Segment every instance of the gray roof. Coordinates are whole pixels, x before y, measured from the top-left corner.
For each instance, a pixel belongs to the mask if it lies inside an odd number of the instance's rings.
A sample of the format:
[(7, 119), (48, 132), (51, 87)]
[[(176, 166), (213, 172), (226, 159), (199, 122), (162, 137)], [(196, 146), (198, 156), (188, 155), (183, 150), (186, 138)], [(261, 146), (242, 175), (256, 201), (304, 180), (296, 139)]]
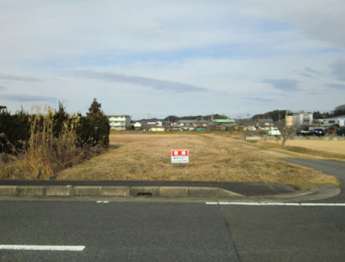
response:
[(259, 119), (258, 122), (261, 123), (273, 123), (273, 120), (271, 119)]
[(198, 120), (197, 123), (200, 124), (205, 124), (210, 123), (210, 121), (206, 120)]
[(177, 121), (177, 123), (196, 123), (199, 121), (197, 120), (181, 120)]

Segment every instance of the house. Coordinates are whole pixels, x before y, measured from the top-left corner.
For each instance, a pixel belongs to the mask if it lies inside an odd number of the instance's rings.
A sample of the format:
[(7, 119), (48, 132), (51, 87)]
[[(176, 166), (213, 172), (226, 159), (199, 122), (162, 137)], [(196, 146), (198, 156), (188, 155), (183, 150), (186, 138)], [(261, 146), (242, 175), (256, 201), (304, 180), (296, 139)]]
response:
[(288, 127), (292, 127), (294, 122), (293, 121), (293, 116), (288, 115), (286, 116), (285, 117), (285, 126)]
[(311, 126), (313, 122), (313, 114), (311, 113), (305, 112), (301, 112), (303, 113), (294, 114), (293, 117), (293, 125), (298, 126), (303, 125), (307, 125)]
[(345, 126), (345, 115), (340, 116), (334, 117), (332, 118), (324, 119), (322, 125), (322, 126), (327, 127), (333, 126), (336, 125), (341, 126)]
[(195, 127), (199, 129), (197, 130), (208, 130), (210, 125), (210, 121), (208, 120), (199, 120), (195, 123)]
[(195, 124), (199, 121), (197, 120), (181, 120), (177, 121), (178, 126), (183, 127), (195, 127)]
[(177, 120), (177, 125), (180, 131), (181, 130), (185, 130), (189, 131), (194, 130), (198, 121), (199, 120), (179, 120), (178, 122)]
[(233, 126), (234, 126), (236, 125), (236, 121), (233, 119), (212, 119), (212, 123), (215, 125), (222, 125), (226, 127)]
[(127, 115), (110, 115), (112, 116), (107, 116), (109, 121), (110, 129), (110, 130), (121, 131), (129, 130), (131, 126), (131, 117)]
[(212, 119), (212, 125), (211, 130), (215, 130), (224, 131), (229, 129), (229, 128), (237, 125), (236, 121), (233, 119)]
[(142, 124), (138, 121), (136, 121), (136, 122), (132, 124), (134, 130), (138, 131), (142, 130)]
[(164, 132), (165, 130), (166, 129), (162, 126), (153, 126), (149, 128), (149, 131), (154, 132)]
[(154, 118), (152, 119), (145, 119), (140, 121), (142, 126), (142, 130), (146, 131), (150, 131), (151, 128), (156, 127), (163, 127), (163, 122), (165, 121), (158, 119)]
[(274, 125), (273, 120), (271, 119), (259, 119), (256, 123), (256, 128), (260, 130), (269, 130), (271, 126), (272, 128)]

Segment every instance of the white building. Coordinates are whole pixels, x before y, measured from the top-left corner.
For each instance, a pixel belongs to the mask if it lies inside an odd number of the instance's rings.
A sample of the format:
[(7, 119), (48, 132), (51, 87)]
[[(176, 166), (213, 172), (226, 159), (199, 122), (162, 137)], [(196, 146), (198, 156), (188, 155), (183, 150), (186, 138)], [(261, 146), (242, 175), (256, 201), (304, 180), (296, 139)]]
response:
[(293, 125), (312, 125), (313, 119), (313, 114), (311, 113), (304, 112), (302, 113), (294, 114), (293, 117)]
[(343, 115), (341, 116), (334, 117), (332, 118), (324, 119), (322, 125), (323, 126), (327, 127), (335, 125), (344, 126), (345, 126), (345, 115)]
[(108, 116), (110, 128), (111, 130), (122, 131), (129, 129), (130, 129), (131, 125), (131, 117), (127, 115), (115, 115), (111, 116)]

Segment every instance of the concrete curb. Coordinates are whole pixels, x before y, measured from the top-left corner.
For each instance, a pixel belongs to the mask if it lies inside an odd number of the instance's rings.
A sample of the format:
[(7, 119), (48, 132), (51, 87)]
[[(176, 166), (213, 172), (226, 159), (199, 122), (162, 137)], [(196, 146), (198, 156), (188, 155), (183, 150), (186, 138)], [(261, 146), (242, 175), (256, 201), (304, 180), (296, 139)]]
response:
[(185, 187), (163, 186), (74, 186), (70, 185), (64, 186), (16, 186), (11, 185), (7, 186), (0, 186), (0, 197), (37, 197), (41, 198), (48, 197), (63, 197), (67, 198), (80, 197), (136, 197), (144, 196), (149, 197), (176, 198), (201, 198), (224, 199), (250, 199), (263, 200), (268, 199), (273, 200), (286, 200), (290, 201), (297, 200), (316, 200), (328, 198), (336, 195), (340, 193), (340, 189), (334, 186), (328, 185), (320, 187), (313, 187), (312, 189), (289, 193), (284, 194), (268, 195), (246, 196), (220, 188), (214, 187)]
[(332, 185), (323, 185), (319, 187), (315, 186), (310, 189), (307, 189), (299, 191), (299, 192), (283, 194), (259, 196), (253, 197), (257, 200), (262, 200), (269, 199), (273, 201), (309, 201), (320, 200), (330, 198), (336, 196), (340, 194), (341, 190), (339, 187)]
[(319, 192), (319, 188), (317, 187), (312, 187), (311, 189), (307, 189), (292, 193), (279, 194), (273, 195), (268, 195), (256, 196), (255, 198), (261, 199), (262, 198), (280, 199), (284, 198), (291, 198), (302, 197), (314, 194), (316, 194)]
[(69, 185), (65, 186), (0, 186), (0, 196), (13, 197), (134, 197), (143, 196), (158, 197), (173, 198), (177, 197), (208, 198), (242, 198), (245, 196), (224, 189), (213, 187), (171, 187), (163, 186), (159, 187), (151, 186), (135, 186), (131, 187), (123, 186), (74, 186)]

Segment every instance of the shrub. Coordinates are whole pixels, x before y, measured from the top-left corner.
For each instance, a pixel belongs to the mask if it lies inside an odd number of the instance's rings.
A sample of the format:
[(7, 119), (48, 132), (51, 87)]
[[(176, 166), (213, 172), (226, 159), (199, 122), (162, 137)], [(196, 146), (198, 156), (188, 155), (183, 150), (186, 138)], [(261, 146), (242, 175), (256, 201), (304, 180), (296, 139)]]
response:
[(6, 153), (10, 153), (14, 154), (20, 149), (26, 148), (30, 135), (30, 128), (29, 115), (22, 110), (13, 115), (6, 111), (2, 111), (0, 114), (0, 134), (3, 134), (0, 138), (0, 152)]
[(13, 116), (6, 112), (1, 112), (0, 117), (0, 153), (4, 152), (8, 154), (0, 154), (0, 179), (46, 179), (64, 169), (91, 157), (93, 154), (97, 154), (105, 147), (109, 145), (109, 135), (110, 129), (108, 119), (100, 109), (93, 112), (89, 112), (86, 117), (79, 115), (68, 115), (60, 102), (59, 109), (56, 113), (51, 109), (47, 109), (45, 114), (40, 114), (40, 109), (36, 106), (36, 112), (31, 115), (21, 112), (17, 113)]

